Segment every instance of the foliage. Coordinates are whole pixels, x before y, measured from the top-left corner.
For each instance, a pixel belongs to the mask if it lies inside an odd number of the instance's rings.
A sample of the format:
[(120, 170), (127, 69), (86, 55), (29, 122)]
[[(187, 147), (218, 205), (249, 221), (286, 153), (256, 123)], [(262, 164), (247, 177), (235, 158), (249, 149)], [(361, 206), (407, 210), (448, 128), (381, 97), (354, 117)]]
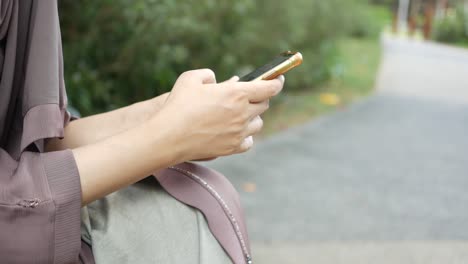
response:
[(84, 115), (110, 110), (169, 91), (179, 74), (187, 70), (206, 67), (214, 70), (219, 81), (236, 74), (241, 75), (252, 69), (265, 63), (273, 56), (283, 50), (298, 50), (303, 53), (306, 63), (288, 75), (287, 90), (299, 90), (314, 86), (328, 79), (333, 73), (337, 56), (336, 39), (353, 31), (349, 25), (359, 23), (360, 35), (369, 35), (361, 30), (372, 23), (369, 16), (363, 16), (360, 10), (368, 4), (365, 0), (292, 0), (288, 1), (272, 0), (189, 0), (185, 1), (165, 0), (102, 0), (98, 1), (84, 0), (61, 0), (60, 7), (62, 32), (64, 48), (65, 74), (70, 102)]
[(370, 0), (371, 3), (380, 5), (393, 6), (398, 4), (398, 0)]
[(349, 19), (348, 30), (351, 36), (359, 38), (374, 38), (378, 37), (383, 27), (391, 23), (391, 14), (390, 10), (387, 6), (381, 5), (362, 5), (354, 10), (352, 14), (353, 17)]
[(433, 34), (433, 38), (438, 41), (449, 43), (462, 44), (468, 44), (468, 10), (464, 9), (463, 5), (459, 5), (454, 9), (449, 10), (446, 15), (442, 18), (436, 21)]
[(346, 37), (337, 41), (338, 59), (334, 73), (330, 80), (320, 85), (313, 90), (307, 90), (285, 93), (281, 97), (273, 99), (276, 105), (263, 115), (264, 125), (261, 136), (264, 137), (276, 132), (307, 121), (316, 116), (338, 109), (343, 109), (352, 102), (367, 95), (373, 90), (379, 66), (381, 54), (381, 49), (379, 39), (360, 39)]

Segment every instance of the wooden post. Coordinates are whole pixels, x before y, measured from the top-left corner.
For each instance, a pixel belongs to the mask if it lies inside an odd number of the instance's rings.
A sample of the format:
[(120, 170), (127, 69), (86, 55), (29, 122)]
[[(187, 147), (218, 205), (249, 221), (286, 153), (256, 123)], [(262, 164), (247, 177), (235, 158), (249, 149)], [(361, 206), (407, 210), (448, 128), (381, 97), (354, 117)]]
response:
[(435, 15), (436, 20), (437, 19), (441, 19), (445, 17), (447, 7), (448, 3), (448, 0), (437, 0)]
[(398, 2), (394, 1), (393, 1), (391, 5), (392, 19), (392, 31), (395, 35), (398, 31)]
[(464, 10), (465, 14), (464, 18), (465, 30), (465, 36), (468, 36), (468, 0), (465, 0), (464, 3)]
[(398, 15), (398, 31), (405, 31), (407, 28), (408, 15), (409, 7), (410, 0), (399, 0)]
[(435, 5), (434, 1), (427, 1), (426, 6), (425, 4), (424, 12), (425, 16), (423, 30), (425, 40), (430, 39), (430, 38), (432, 34), (433, 18), (434, 20), (435, 10)]
[(410, 8), (408, 24), (409, 28), (409, 34), (410, 36), (414, 36), (415, 33), (418, 26), (418, 24), (417, 23), (420, 12), (421, 6), (421, 0), (413, 0), (412, 2), (411, 0)]

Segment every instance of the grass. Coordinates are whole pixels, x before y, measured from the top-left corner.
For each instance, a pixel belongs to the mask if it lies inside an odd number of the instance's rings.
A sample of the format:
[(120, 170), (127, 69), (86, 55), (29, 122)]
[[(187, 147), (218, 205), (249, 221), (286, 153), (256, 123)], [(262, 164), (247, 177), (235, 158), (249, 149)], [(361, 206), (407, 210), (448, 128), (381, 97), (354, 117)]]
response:
[(297, 92), (288, 92), (286, 87), (281, 96), (273, 100), (271, 109), (263, 116), (265, 123), (263, 131), (260, 137), (265, 137), (293, 126), (301, 124), (327, 112), (343, 109), (352, 102), (369, 94), (373, 89), (380, 60), (380, 45), (378, 39), (360, 39), (346, 38), (339, 41), (338, 46), (340, 61), (336, 64), (335, 76), (329, 81), (319, 87), (311, 87), (305, 91)]
[(460, 42), (450, 43), (443, 43), (446, 44), (453, 45), (457, 47), (464, 48), (468, 48), (468, 41), (458, 41)]

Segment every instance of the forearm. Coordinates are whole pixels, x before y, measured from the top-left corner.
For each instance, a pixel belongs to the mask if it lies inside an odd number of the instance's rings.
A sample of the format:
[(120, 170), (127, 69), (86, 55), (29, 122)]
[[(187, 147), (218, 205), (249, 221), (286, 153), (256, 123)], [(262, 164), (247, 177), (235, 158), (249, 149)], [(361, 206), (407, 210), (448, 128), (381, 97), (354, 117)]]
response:
[[(178, 78), (171, 92), (171, 96), (160, 110), (151, 115), (146, 121), (131, 120), (124, 125), (101, 132), (107, 126), (115, 125), (110, 116), (117, 115), (115, 122), (121, 120), (120, 115), (116, 112), (83, 120), (67, 130), (65, 138), (69, 143), (62, 144), (62, 148), (72, 148), (80, 176), (82, 191), (82, 201), (84, 205), (135, 182), (156, 171), (184, 161), (230, 155), (247, 151), (253, 144), (252, 140), (246, 140), (261, 129), (262, 124), (261, 119), (255, 117), (263, 113), (268, 107), (268, 99), (280, 92), (283, 86), (283, 77), (271, 81), (241, 82), (232, 81), (216, 84), (214, 73), (210, 70), (203, 69), (186, 72)], [(86, 133), (85, 137), (80, 133)]]
[(156, 171), (183, 161), (183, 153), (180, 142), (174, 130), (167, 125), (169, 120), (167, 116), (161, 115), (146, 123), (141, 124), (133, 128), (116, 135), (110, 137), (99, 142), (74, 149), (73, 151), (80, 175), (82, 190), (82, 203), (85, 205), (108, 194), (140, 180), (145, 177)]
[(52, 139), (47, 143), (46, 150), (51, 151), (67, 149), (72, 149), (101, 141), (102, 140), (137, 126), (143, 123), (147, 120), (162, 107), (168, 94), (163, 94), (161, 96), (112, 111), (83, 118), (70, 123), (65, 128), (65, 135), (63, 139)]

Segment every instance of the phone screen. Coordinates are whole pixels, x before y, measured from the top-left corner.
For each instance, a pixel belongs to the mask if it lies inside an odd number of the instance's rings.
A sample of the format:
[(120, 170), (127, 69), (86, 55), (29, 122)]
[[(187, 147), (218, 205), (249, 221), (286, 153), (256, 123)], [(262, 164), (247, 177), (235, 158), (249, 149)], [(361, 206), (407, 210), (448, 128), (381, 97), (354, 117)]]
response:
[(266, 64), (256, 69), (252, 72), (242, 77), (239, 81), (245, 81), (243, 82), (251, 81), (255, 79), (261, 75), (287, 60), (293, 56), (295, 55), (293, 54), (290, 53), (286, 54), (282, 54), (274, 58), (273, 60)]

